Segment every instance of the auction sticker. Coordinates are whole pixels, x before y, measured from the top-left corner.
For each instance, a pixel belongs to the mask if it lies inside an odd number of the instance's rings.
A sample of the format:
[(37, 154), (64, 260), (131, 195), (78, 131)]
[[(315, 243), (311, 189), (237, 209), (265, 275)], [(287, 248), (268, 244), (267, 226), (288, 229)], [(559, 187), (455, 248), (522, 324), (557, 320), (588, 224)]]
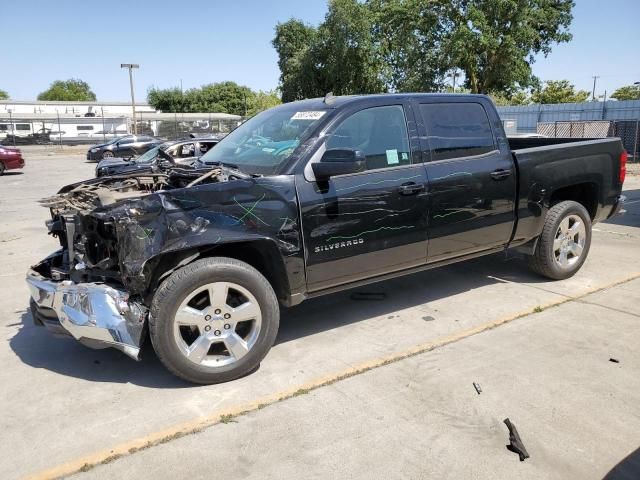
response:
[(317, 120), (321, 118), (325, 115), (326, 111), (299, 111), (294, 114), (291, 118), (291, 120)]

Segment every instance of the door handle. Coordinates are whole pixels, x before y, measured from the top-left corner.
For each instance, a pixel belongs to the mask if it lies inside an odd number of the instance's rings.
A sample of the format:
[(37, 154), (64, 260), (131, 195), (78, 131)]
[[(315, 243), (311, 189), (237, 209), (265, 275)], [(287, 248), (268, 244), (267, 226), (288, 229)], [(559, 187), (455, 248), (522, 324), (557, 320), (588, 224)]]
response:
[(425, 187), (424, 184), (418, 184), (414, 182), (408, 182), (398, 187), (398, 192), (402, 195), (413, 195), (423, 191)]
[(490, 173), (492, 179), (498, 181), (503, 180), (507, 178), (511, 175), (511, 170), (499, 169)]

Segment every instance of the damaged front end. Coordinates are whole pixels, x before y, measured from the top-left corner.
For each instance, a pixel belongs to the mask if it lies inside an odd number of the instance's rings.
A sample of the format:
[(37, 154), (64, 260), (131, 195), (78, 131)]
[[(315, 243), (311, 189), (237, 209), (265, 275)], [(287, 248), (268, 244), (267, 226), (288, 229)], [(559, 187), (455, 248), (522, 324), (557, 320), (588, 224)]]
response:
[(144, 339), (149, 300), (145, 295), (149, 287), (150, 273), (144, 271), (145, 265), (150, 258), (166, 249), (170, 240), (202, 232), (211, 221), (198, 215), (187, 223), (183, 217), (190, 206), (179, 202), (167, 193), (183, 191), (192, 187), (244, 178), (244, 174), (227, 174), (220, 168), (201, 170), (176, 168), (162, 173), (146, 173), (96, 179), (63, 188), (58, 194), (40, 202), (51, 210), (51, 220), (47, 222), (49, 233), (58, 239), (62, 248), (30, 269), (26, 279), (30, 288), (32, 313), (36, 324), (48, 327), (55, 332), (69, 334), (87, 346), (94, 348), (115, 347), (134, 359), (139, 359), (140, 347)]

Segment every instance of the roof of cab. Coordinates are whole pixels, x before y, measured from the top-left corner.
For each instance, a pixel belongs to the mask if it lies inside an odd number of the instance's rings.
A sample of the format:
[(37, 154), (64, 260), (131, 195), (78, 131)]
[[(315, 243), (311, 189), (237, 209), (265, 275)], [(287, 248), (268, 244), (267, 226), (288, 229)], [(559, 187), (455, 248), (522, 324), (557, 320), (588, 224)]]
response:
[(324, 98), (317, 98), (301, 100), (284, 104), (280, 107), (295, 109), (305, 108), (312, 109), (327, 109), (338, 108), (345, 105), (356, 103), (365, 103), (370, 100), (383, 98), (401, 101), (413, 98), (465, 98), (469, 99), (474, 98), (478, 99), (480, 98), (484, 99), (489, 98), (485, 95), (477, 94), (443, 93), (384, 93), (380, 94), (369, 94), (341, 96), (333, 96), (329, 97), (327, 103)]

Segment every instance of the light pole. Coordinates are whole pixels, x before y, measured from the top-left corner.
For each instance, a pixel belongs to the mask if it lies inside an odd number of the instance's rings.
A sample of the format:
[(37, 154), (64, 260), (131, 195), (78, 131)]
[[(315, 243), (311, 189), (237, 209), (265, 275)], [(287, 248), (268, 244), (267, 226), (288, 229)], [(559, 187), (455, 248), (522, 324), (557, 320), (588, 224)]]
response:
[(121, 68), (128, 68), (129, 72), (130, 85), (131, 93), (132, 111), (133, 117), (133, 131), (134, 135), (137, 134), (136, 113), (135, 106), (135, 102), (132, 71), (135, 68), (139, 68), (139, 64), (121, 64)]
[(452, 73), (447, 74), (447, 78), (452, 78), (452, 82), (453, 92), (454, 94), (456, 90), (456, 80), (457, 78), (460, 74), (457, 69), (454, 69)]

